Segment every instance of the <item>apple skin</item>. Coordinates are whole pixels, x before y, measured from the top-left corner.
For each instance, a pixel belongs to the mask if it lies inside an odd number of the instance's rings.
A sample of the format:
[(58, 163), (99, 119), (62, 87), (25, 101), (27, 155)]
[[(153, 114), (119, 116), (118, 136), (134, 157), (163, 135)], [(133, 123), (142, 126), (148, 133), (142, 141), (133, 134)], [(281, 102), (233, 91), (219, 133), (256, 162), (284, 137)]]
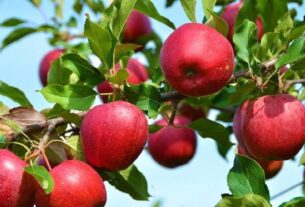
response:
[(186, 103), (181, 103), (183, 104), (179, 104), (178, 109), (178, 113), (182, 116), (184, 116), (188, 118), (192, 121), (194, 121), (201, 118), (205, 118), (206, 116), (206, 112), (201, 108), (196, 108), (196, 107)]
[[(252, 158), (253, 159), (258, 162), (263, 169), (265, 174), (265, 178), (268, 179), (272, 178), (277, 175), (282, 168), (284, 163), (283, 160), (259, 160)], [(240, 145), (238, 145), (238, 154), (251, 158), (251, 157), (245, 148), (244, 148)]]
[(206, 25), (195, 23), (188, 23), (181, 26), (172, 33), (163, 44), (160, 54), (160, 60), (161, 68), (165, 78), (172, 87), (182, 94), (188, 96), (204, 96), (218, 91), (224, 87), (232, 76), (234, 65), (234, 51), (229, 41), (214, 29)]
[[(222, 11), (221, 17), (227, 22), (229, 31), (227, 36), (231, 43), (233, 43), (233, 39), (235, 23), (238, 15), (239, 13), (239, 11), (243, 4), (243, 1), (238, 1), (240, 2), (235, 2), (230, 4), (225, 7), (223, 13)], [(262, 37), (264, 33), (263, 26), (261, 18), (258, 17), (256, 20), (256, 24), (258, 31), (257, 38), (260, 40)]]
[(151, 23), (148, 17), (145, 15), (136, 10), (133, 10), (129, 16), (126, 23), (123, 33), (123, 41), (126, 42), (135, 42), (140, 38), (151, 33), (152, 31)]
[(233, 131), (238, 143), (242, 148), (246, 148), (245, 144), (244, 143), (242, 131), (243, 127), (243, 121), (246, 113), (247, 107), (250, 101), (246, 100), (236, 111), (233, 120)]
[[(148, 79), (148, 74), (147, 70), (143, 64), (136, 59), (134, 58), (130, 58), (128, 61), (126, 71), (127, 69), (128, 74), (127, 83), (134, 85), (140, 84), (144, 82)], [(111, 85), (108, 80), (103, 81), (105, 82), (100, 83), (97, 87), (98, 92), (101, 93), (112, 93), (113, 91), (113, 89)], [(108, 95), (101, 95), (101, 98), (104, 104), (108, 102)], [(117, 72), (120, 68), (120, 64), (116, 64), (116, 66), (115, 68)]]
[(277, 95), (268, 95), (260, 97), (257, 99), (250, 102), (247, 109), (243, 125), (243, 137), (246, 148), (252, 157), (262, 160), (285, 160), (293, 158), (297, 154), (304, 144), (305, 140), (305, 109), (302, 103), (298, 100), (290, 95), (284, 94), (279, 94)]
[(64, 51), (61, 49), (54, 49), (46, 54), (43, 58), (40, 64), (39, 71), (39, 75), (42, 85), (45, 86), (47, 85), (47, 79), (48, 73), (51, 67), (52, 62), (54, 61), (62, 55)]
[(63, 162), (51, 170), (50, 172), (54, 180), (54, 188), (52, 192), (47, 196), (40, 187), (37, 188), (35, 198), (35, 202), (37, 207), (79, 207), (89, 206), (100, 207), (104, 207), (107, 199), (105, 187), (102, 178), (98, 174), (92, 167), (85, 163), (77, 160), (68, 160)]
[(112, 171), (125, 169), (131, 164), (132, 164), (142, 151), (147, 140), (148, 134), (148, 123), (144, 113), (133, 104), (123, 101), (116, 101), (96, 106), (87, 113), (84, 118), (81, 125), (81, 134), (85, 156), (87, 161), (93, 166)]
[(32, 207), (34, 204), (34, 194), (35, 190), (34, 185), (34, 181), (31, 175), (27, 174), (24, 170), (26, 163), (17, 156), (11, 152), (2, 148), (0, 151), (0, 178), (1, 182), (0, 187), (0, 207)]
[(190, 123), (190, 120), (187, 118), (182, 116), (178, 116), (175, 118), (174, 125), (177, 127), (167, 125), (165, 119), (158, 121), (154, 124), (164, 127), (158, 131), (149, 135), (148, 144), (148, 149), (154, 160), (164, 167), (173, 168), (180, 166), (187, 163), (191, 160), (195, 153), (197, 144), (196, 137), (194, 130), (184, 127)]

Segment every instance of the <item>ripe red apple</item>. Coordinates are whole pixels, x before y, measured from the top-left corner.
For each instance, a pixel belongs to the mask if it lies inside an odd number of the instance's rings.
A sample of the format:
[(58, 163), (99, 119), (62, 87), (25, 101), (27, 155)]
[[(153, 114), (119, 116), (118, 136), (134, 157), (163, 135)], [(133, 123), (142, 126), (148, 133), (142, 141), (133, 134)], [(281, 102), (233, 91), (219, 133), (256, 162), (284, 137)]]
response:
[[(130, 58), (128, 61), (126, 70), (127, 70), (129, 76), (128, 77), (127, 82), (132, 85), (135, 85), (140, 84), (144, 82), (148, 79), (148, 73), (144, 65), (136, 59), (134, 58)], [(113, 92), (113, 89), (109, 82), (109, 81), (106, 80), (97, 86), (97, 88), (99, 93), (109, 93)], [(102, 95), (101, 97), (104, 103), (106, 103), (108, 100), (108, 95)], [(117, 72), (120, 68), (120, 64), (116, 64), (116, 68)]]
[(246, 112), (247, 107), (249, 103), (249, 102), (247, 99), (236, 111), (234, 116), (233, 123), (233, 131), (239, 145), (240, 146), (243, 148), (247, 148), (246, 147), (244, 143), (242, 131), (243, 127), (243, 122)]
[(54, 189), (50, 194), (46, 195), (41, 188), (37, 188), (35, 199), (36, 207), (81, 207), (88, 206), (103, 207), (106, 202), (106, 192), (104, 184), (102, 179), (94, 169), (85, 163), (80, 161), (74, 160), (69, 160), (63, 162), (51, 170), (51, 174), (54, 180)]
[(303, 146), (305, 141), (305, 109), (302, 103), (298, 100), (290, 95), (284, 94), (279, 94), (277, 95), (269, 95), (263, 96), (249, 103), (244, 120), (243, 127), (243, 137), (246, 148), (252, 157), (263, 160), (284, 160), (293, 158)]
[(47, 84), (47, 79), (48, 73), (51, 67), (52, 62), (56, 60), (58, 58), (63, 54), (63, 50), (59, 49), (55, 49), (47, 53), (43, 58), (40, 64), (39, 73), (40, 79), (43, 86), (46, 86)]
[(84, 118), (81, 125), (81, 136), (82, 138), (85, 156), (88, 162), (93, 166), (109, 170), (121, 170), (126, 168), (131, 164), (132, 164), (142, 151), (146, 142), (148, 134), (148, 125), (147, 120), (143, 112), (134, 105), (124, 101), (116, 101), (109, 103), (96, 106), (89, 111)]
[(206, 117), (206, 113), (202, 108), (198, 108), (189, 104), (185, 103), (181, 103), (183, 104), (179, 104), (178, 108), (178, 112), (179, 114), (188, 118), (192, 121), (194, 121), (201, 118), (205, 118)]
[[(227, 22), (229, 31), (227, 36), (231, 43), (233, 42), (234, 29), (236, 20), (239, 13), (240, 8), (243, 6), (243, 1), (239, 1), (239, 2), (232, 3), (226, 6), (224, 10), (221, 15), (222, 18)], [(262, 20), (258, 17), (256, 20), (256, 25), (258, 29), (258, 31), (257, 38), (260, 40), (262, 38), (264, 31), (263, 32), (263, 27)]]
[[(269, 179), (277, 175), (278, 173), (282, 168), (283, 164), (283, 160), (260, 160), (253, 158), (251, 158), (257, 161), (263, 169), (265, 174), (265, 178), (268, 179)], [(238, 154), (249, 157), (251, 157), (245, 148), (244, 148), (240, 145), (238, 145)]]
[(189, 23), (181, 26), (172, 33), (163, 44), (160, 54), (160, 62), (165, 78), (172, 87), (182, 94), (188, 96), (201, 96), (210, 94), (218, 91), (226, 85), (230, 78), (231, 78), (234, 66), (234, 53), (231, 45), (229, 41), (214, 29), (206, 25), (197, 23)]
[(173, 168), (185, 164), (191, 160), (195, 153), (196, 149), (196, 136), (195, 131), (191, 129), (186, 127), (190, 122), (188, 118), (181, 116), (177, 116), (174, 122), (174, 126), (167, 125), (166, 120), (162, 119), (154, 124), (164, 127), (158, 131), (149, 135), (148, 144), (148, 149), (154, 160), (158, 162), (159, 164), (169, 168)]
[(150, 22), (149, 18), (145, 15), (136, 10), (133, 10), (129, 16), (127, 20), (126, 25), (123, 32), (123, 41), (126, 42), (135, 42), (140, 38), (151, 33), (152, 31), (151, 23)]
[(14, 154), (8, 150), (0, 149), (0, 182), (1, 180), (0, 189), (0, 207), (32, 207), (34, 204), (34, 181), (32, 177), (24, 171), (26, 163)]

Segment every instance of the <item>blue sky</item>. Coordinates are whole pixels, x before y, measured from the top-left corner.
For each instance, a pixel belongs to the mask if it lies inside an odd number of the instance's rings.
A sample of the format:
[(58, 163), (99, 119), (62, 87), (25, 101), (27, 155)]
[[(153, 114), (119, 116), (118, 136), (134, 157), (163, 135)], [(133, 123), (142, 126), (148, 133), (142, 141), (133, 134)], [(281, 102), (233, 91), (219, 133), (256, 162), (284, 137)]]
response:
[[(148, 207), (158, 200), (163, 200), (163, 207), (195, 207), (204, 206), (208, 207), (213, 206), (220, 200), (221, 194), (229, 192), (226, 182), (226, 177), (227, 173), (232, 166), (234, 155), (234, 148), (230, 151), (227, 162), (218, 155), (214, 141), (210, 139), (202, 139), (198, 137), (198, 147), (194, 159), (188, 164), (182, 167), (172, 170), (161, 167), (152, 160), (148, 153), (144, 151), (135, 163), (147, 178), (149, 187), (149, 191), (152, 196), (149, 202), (135, 201), (127, 195), (120, 192), (107, 184), (108, 201), (106, 206), (111, 207), (123, 206), (126, 207)], [(38, 77), (38, 68), (41, 60), (45, 53), (52, 49), (48, 44), (46, 35), (41, 33), (32, 35), (10, 46), (0, 53), (0, 79), (23, 90), (38, 110), (52, 106), (48, 104), (36, 90), (42, 89)], [(21, 17), (30, 21), (34, 24), (44, 22), (40, 12), (25, 0), (0, 0), (0, 22), (7, 18), (12, 16)], [(272, 195), (302, 180), (303, 166), (298, 167), (298, 162), (286, 161), (283, 169), (278, 176), (267, 182)], [(164, 2), (160, 0), (154, 0), (160, 12), (172, 20), (178, 26), (188, 21), (181, 8), (180, 4), (176, 3), (174, 7), (164, 10)], [(285, 201), (293, 197), (302, 195), (301, 188), (298, 188), (271, 202), (276, 206)], [(171, 29), (158, 23), (153, 20), (153, 27), (164, 39), (171, 33)], [(52, 13), (52, 6), (45, 0), (42, 9), (49, 17)], [(11, 107), (17, 106), (12, 101), (0, 96), (0, 100)], [(0, 28), (0, 37), (1, 41), (7, 34), (11, 30)], [(198, 5), (197, 13), (198, 19), (202, 19), (201, 5)], [(65, 14), (71, 13), (70, 4), (65, 7)], [(216, 114), (212, 112), (209, 118), (213, 118)], [(298, 11), (305, 11), (304, 5)], [(84, 16), (79, 19), (83, 23), (85, 19)], [(300, 156), (299, 154), (296, 160), (299, 160)], [(99, 100), (95, 101), (98, 105)]]

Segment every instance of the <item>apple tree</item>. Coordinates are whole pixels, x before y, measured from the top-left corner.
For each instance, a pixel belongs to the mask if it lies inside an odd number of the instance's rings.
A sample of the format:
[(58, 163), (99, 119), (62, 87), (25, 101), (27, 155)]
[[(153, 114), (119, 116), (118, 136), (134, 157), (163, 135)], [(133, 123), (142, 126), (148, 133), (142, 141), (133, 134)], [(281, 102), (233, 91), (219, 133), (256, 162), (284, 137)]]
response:
[[(147, 150), (156, 162), (167, 168), (175, 168), (189, 162), (196, 152), (197, 143), (209, 138), (215, 141), (220, 156), (226, 159), (229, 150), (236, 149), (236, 156), (226, 179), (230, 192), (224, 192), (220, 201), (214, 205), (220, 207), (252, 206), (259, 207), (269, 207), (271, 199), (265, 180), (275, 176), (281, 169), (285, 160), (293, 159), (305, 144), (305, 109), (302, 102), (305, 98), (305, 23), (296, 18), (297, 14), (290, 4), (302, 4), (303, 0), (240, 0), (235, 2), (228, 0), (202, 0), (202, 19), (197, 19), (196, 0), (167, 0), (162, 3), (167, 7), (180, 3), (190, 22), (179, 26), (157, 10), (156, 3), (150, 0), (115, 0), (108, 2), (100, 0), (75, 0), (73, 5), (74, 15), (68, 18), (63, 18), (64, 1), (53, 1), (55, 14), (45, 23), (34, 27), (25, 19), (12, 17), (1, 22), (0, 26), (12, 30), (1, 42), (1, 50), (5, 49), (22, 38), (40, 32), (48, 34), (48, 43), (55, 48), (43, 57), (38, 70), (42, 88), (38, 91), (50, 103), (50, 107), (41, 111), (36, 111), (33, 103), (22, 90), (8, 84), (4, 80), (0, 80), (0, 94), (19, 104), (17, 108), (10, 108), (0, 101), (0, 177), (3, 183), (0, 187), (0, 206), (8, 207), (47, 206), (57, 207), (78, 206), (105, 206), (107, 199), (107, 190), (103, 183), (107, 182), (136, 200), (148, 200), (150, 196), (147, 180), (138, 168), (133, 164), (143, 150)], [(171, 28), (172, 32), (164, 42), (152, 26), (151, 18)], [(304, 206), (305, 197), (296, 197), (282, 204), (281, 207)], [(208, 112), (211, 108), (219, 113), (215, 120), (208, 119)], [(84, 26), (78, 31), (78, 16), (86, 15)], [(41, 0), (29, 0), (34, 9), (40, 9)], [(143, 54), (145, 63), (136, 58), (135, 54)], [(305, 159), (303, 155), (298, 162), (304, 165)], [(94, 104), (96, 98), (101, 99), (102, 103)]]

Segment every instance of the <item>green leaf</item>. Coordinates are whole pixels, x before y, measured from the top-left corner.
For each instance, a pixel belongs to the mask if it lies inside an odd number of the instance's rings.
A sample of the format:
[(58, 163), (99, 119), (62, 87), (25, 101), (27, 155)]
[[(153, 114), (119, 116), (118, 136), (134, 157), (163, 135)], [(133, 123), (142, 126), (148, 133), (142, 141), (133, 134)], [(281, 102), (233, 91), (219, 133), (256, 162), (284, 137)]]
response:
[(153, 18), (158, 21), (168, 26), (173, 29), (175, 29), (175, 26), (170, 20), (163, 16), (159, 14), (159, 13), (151, 0), (140, 0), (142, 1), (137, 1), (135, 8), (138, 10), (142, 13)]
[(299, 163), (300, 165), (304, 165), (305, 163), (305, 153), (303, 153), (300, 159)]
[(14, 17), (12, 18), (7, 19), (0, 24), (0, 26), (7, 27), (12, 27), (17, 26), (21, 24), (25, 23), (25, 21), (21, 19), (15, 18)]
[(180, 0), (180, 2), (186, 14), (190, 21), (195, 22), (196, 22), (196, 0)]
[(156, 125), (149, 125), (149, 133), (154, 133), (158, 131), (162, 128), (162, 126)]
[(36, 165), (32, 166), (25, 167), (25, 171), (33, 176), (35, 179), (39, 184), (46, 194), (50, 194), (52, 191), (54, 187), (54, 183), (53, 179), (51, 175), (44, 167)]
[(189, 127), (197, 131), (202, 138), (211, 138), (215, 140), (220, 147), (218, 149), (223, 158), (226, 158), (226, 154), (233, 144), (230, 140), (229, 137), (230, 134), (227, 128), (226, 128), (222, 125), (216, 122), (212, 121), (208, 119), (201, 118), (193, 122), (189, 125)]
[(238, 57), (245, 62), (249, 64), (250, 64), (251, 59), (252, 55), (252, 49), (253, 45), (257, 44), (257, 38), (256, 40), (257, 34), (257, 30), (256, 26), (252, 21), (246, 20), (235, 30), (235, 33), (233, 37), (233, 41), (235, 45), (235, 49)]
[(208, 21), (207, 24), (214, 28), (220, 33), (224, 36), (226, 37), (228, 33), (228, 25), (224, 19), (217, 15), (212, 11), (211, 10), (207, 10), (208, 13), (210, 13), (211, 17)]
[(130, 165), (127, 169), (120, 171), (115, 172), (101, 171), (100, 172), (103, 178), (106, 180), (117, 189), (130, 195), (133, 199), (138, 200), (148, 200), (149, 196), (147, 182), (143, 174), (139, 171), (135, 165)]
[(57, 18), (61, 18), (62, 20), (63, 16), (63, 5), (64, 1), (63, 3), (64, 0), (57, 0), (55, 3), (54, 1), (55, 5), (55, 13)]
[(126, 55), (130, 54), (130, 52), (140, 48), (143, 46), (141, 45), (139, 45), (131, 43), (122, 43), (124, 44), (120, 44), (116, 45), (115, 50), (115, 62), (119, 62), (122, 57)]
[(19, 89), (11, 86), (2, 81), (0, 81), (0, 95), (1, 95), (5, 96), (9, 98), (15, 102), (21, 105), (21, 106), (30, 107), (32, 106), (28, 99), (26, 97), (24, 93)]
[(305, 30), (305, 23), (300, 26), (298, 26), (292, 29), (291, 34), (290, 32), (289, 39), (290, 41), (296, 39), (304, 34)]
[(6, 137), (5, 136), (1, 134), (1, 129), (0, 131), (0, 148), (2, 144), (3, 145), (4, 145), (8, 143)]
[(232, 192), (234, 196), (243, 196), (247, 194), (252, 193), (259, 195), (263, 197), (269, 201), (270, 197), (268, 189), (265, 183), (265, 177), (264, 172), (260, 165), (255, 161), (249, 158), (244, 156), (236, 155), (234, 161), (234, 165), (231, 169), (228, 174), (227, 180), (230, 191)]
[(126, 69), (119, 69), (121, 70), (117, 70), (119, 71), (113, 76), (108, 77), (108, 79), (111, 83), (115, 84), (120, 85), (124, 84), (125, 80), (127, 79), (129, 75)]
[(305, 41), (305, 37), (301, 37), (293, 41), (289, 48), (288, 47), (287, 53), (280, 57), (274, 66), (278, 69), (287, 64), (289, 64), (297, 61), (301, 59), (305, 56), (304, 51)]
[(109, 30), (104, 29), (97, 24), (93, 22), (92, 23), (88, 17), (85, 23), (85, 35), (88, 39), (89, 40), (89, 44), (94, 54), (97, 55), (105, 67), (107, 68), (111, 67), (112, 63), (112, 59), (114, 50), (113, 41), (113, 40)]
[(80, 14), (83, 8), (83, 5), (82, 0), (75, 0), (74, 5), (73, 3), (73, 8), (76, 13), (79, 14)]
[(63, 62), (62, 58), (59, 58), (52, 62), (51, 67), (51, 68), (48, 73), (47, 79), (47, 83), (50, 84), (67, 85), (72, 83), (71, 79), (72, 71), (68, 69), (63, 66)]
[(28, 27), (24, 27), (22, 28), (18, 28), (14, 30), (2, 41), (2, 45), (1, 47), (2, 49), (13, 43), (18, 40), (19, 40), (24, 37), (35, 32), (37, 32), (37, 29), (32, 28)]
[(80, 80), (87, 83), (88, 85), (93, 86), (98, 84), (105, 80), (104, 76), (103, 75), (98, 69), (91, 65), (88, 61), (77, 54), (76, 54), (70, 53), (72, 54), (67, 54), (61, 57), (62, 58), (64, 67), (70, 70), (78, 76)]
[(271, 205), (262, 197), (258, 195), (254, 194), (246, 194), (248, 195), (240, 196), (236, 196), (232, 197), (228, 196), (229, 197), (225, 197), (215, 206), (218, 207), (271, 207)]
[(113, 35), (117, 38), (115, 39), (119, 39), (121, 32), (122, 34), (123, 29), (128, 17), (133, 9), (137, 1), (138, 0), (121, 0), (120, 3), (120, 7), (117, 12), (111, 24), (111, 28)]
[(65, 109), (69, 110), (73, 109), (83, 111), (88, 110), (91, 106), (95, 100), (96, 92), (91, 88), (87, 86), (81, 85), (67, 85), (63, 86), (52, 84), (51, 84), (43, 88), (40, 92), (42, 93), (46, 100), (52, 103), (57, 103), (63, 107)]
[(124, 94), (127, 100), (132, 103), (138, 106), (142, 110), (147, 112), (148, 116), (151, 118), (156, 118), (158, 115), (158, 110), (161, 105), (161, 97), (160, 93), (157, 88), (147, 84), (140, 84), (142, 85), (126, 87), (124, 89)]
[(297, 198), (293, 198), (292, 200), (282, 203), (279, 207), (304, 207), (305, 205), (305, 197), (295, 197)]
[(208, 21), (211, 20), (209, 19), (214, 17), (212, 15), (211, 12), (212, 11), (214, 10), (215, 3), (216, 5), (216, 0), (202, 0), (203, 11), (204, 11), (205, 16)]
[(0, 101), (0, 116), (1, 116), (8, 113), (9, 111), (9, 107), (4, 104)]
[(29, 0), (35, 7), (39, 7), (41, 4), (41, 0)]
[(66, 143), (68, 147), (69, 145), (69, 149), (72, 154), (73, 158), (79, 160), (85, 160), (85, 158), (83, 150), (82, 143), (80, 137), (81, 136), (75, 135), (77, 136), (72, 136), (66, 140), (68, 141)]

